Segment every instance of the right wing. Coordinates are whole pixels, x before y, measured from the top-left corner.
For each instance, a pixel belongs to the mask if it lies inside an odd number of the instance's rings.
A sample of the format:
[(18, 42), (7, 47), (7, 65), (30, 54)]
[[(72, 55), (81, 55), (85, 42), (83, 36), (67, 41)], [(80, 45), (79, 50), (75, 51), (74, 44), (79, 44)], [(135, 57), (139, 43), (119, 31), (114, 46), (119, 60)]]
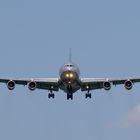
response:
[[(59, 89), (59, 85), (58, 80), (59, 82), (58, 78), (0, 78), (0, 83), (6, 83), (9, 88), (10, 89), (11, 89), (11, 90), (15, 88), (15, 84), (22, 85), (28, 85), (29, 88), (29, 83), (33, 82), (34, 85), (35, 83), (35, 87), (33, 88), (43, 89), (47, 90), (58, 91)], [(11, 88), (10, 87), (11, 85)]]

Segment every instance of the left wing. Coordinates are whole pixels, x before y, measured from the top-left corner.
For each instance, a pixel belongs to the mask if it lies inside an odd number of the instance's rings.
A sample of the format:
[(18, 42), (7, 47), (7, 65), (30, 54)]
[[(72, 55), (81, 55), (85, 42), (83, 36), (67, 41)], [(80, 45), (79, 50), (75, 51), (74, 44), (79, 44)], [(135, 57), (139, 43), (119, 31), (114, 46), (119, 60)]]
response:
[(105, 90), (109, 90), (111, 87), (111, 85), (119, 85), (124, 84), (125, 88), (129, 90), (132, 88), (134, 83), (139, 82), (140, 82), (140, 78), (81, 78), (81, 89), (82, 91), (86, 91), (100, 89), (104, 88)]
[(21, 85), (25, 85), (23, 86), (27, 85), (30, 90), (35, 90), (36, 88), (41, 89), (56, 91), (60, 90), (59, 89), (58, 84), (58, 80), (59, 82), (58, 78), (0, 78), (0, 83), (6, 83), (8, 88), (11, 90), (14, 89), (16, 84)]

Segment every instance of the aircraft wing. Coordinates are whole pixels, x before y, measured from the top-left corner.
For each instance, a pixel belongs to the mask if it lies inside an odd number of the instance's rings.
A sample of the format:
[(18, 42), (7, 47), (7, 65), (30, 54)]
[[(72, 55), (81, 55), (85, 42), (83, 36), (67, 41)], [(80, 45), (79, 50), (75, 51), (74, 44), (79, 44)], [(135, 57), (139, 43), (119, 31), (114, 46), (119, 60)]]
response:
[(22, 85), (26, 86), (27, 85), (31, 82), (32, 82), (36, 83), (36, 88), (41, 89), (49, 90), (51, 89), (53, 91), (58, 91), (59, 89), (58, 82), (58, 78), (0, 78), (0, 83), (4, 83), (9, 84), (7, 83), (11, 81), (15, 83), (15, 85), (18, 84), (18, 85)]
[[(104, 83), (107, 82), (108, 82), (112, 85), (119, 85), (123, 84), (128, 90), (130, 88), (131, 89), (134, 83), (140, 82), (140, 78), (81, 78), (81, 90), (84, 91), (93, 90), (100, 89), (104, 88)], [(128, 82), (130, 83), (127, 83)], [(130, 85), (127, 85), (128, 84)], [(130, 87), (127, 87), (128, 86)]]

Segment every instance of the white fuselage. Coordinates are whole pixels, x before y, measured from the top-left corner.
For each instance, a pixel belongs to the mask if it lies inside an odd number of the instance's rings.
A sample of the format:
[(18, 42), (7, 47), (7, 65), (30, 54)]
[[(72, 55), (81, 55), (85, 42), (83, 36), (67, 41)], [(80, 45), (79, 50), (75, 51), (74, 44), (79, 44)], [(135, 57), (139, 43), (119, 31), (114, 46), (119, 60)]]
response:
[(80, 89), (80, 79), (79, 75), (80, 77), (80, 72), (78, 66), (74, 65), (76, 64), (70, 63), (66, 63), (68, 64), (65, 64), (61, 67), (60, 72), (60, 81), (59, 79), (60, 85), (60, 89), (69, 94), (71, 94), (75, 92)]

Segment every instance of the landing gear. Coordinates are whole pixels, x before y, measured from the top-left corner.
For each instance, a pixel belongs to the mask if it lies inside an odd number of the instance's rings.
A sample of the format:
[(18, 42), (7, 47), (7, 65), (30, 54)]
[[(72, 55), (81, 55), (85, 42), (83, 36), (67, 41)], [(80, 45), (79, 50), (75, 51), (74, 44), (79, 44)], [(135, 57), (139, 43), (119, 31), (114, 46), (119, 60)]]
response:
[(73, 94), (67, 94), (67, 100), (71, 99), (72, 101), (73, 99)]
[(50, 93), (48, 95), (49, 100), (51, 98), (55, 99), (53, 98), (55, 97), (54, 92), (53, 94), (51, 90)]
[(87, 92), (85, 95), (86, 100), (88, 98), (92, 98), (91, 93), (90, 94), (88, 90), (88, 94)]
[(88, 98), (92, 98), (91, 93), (86, 93), (85, 96), (86, 100)]
[(53, 93), (49, 93), (48, 96), (49, 100), (51, 98), (55, 99), (53, 98), (55, 97)]
[(67, 100), (71, 99), (72, 100), (73, 100), (72, 87), (70, 84), (67, 86), (67, 92), (68, 90), (67, 96)]

